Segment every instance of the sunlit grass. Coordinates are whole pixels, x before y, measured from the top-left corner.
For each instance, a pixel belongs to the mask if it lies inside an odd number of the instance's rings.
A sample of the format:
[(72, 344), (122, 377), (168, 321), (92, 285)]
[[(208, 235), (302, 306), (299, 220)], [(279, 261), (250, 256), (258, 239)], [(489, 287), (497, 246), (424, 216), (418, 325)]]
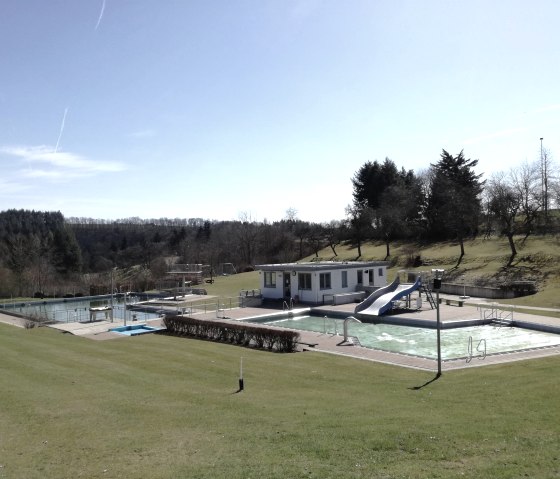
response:
[[(426, 244), (395, 242), (391, 244), (391, 256), (387, 259), (385, 245), (381, 242), (367, 243), (363, 245), (360, 260), (386, 260), (390, 262), (389, 279), (393, 279), (399, 270), (406, 269), (421, 271), (433, 268), (442, 268), (446, 270), (444, 281), (472, 284), (498, 285), (505, 280), (531, 280), (537, 282), (539, 289), (537, 294), (506, 301), (512, 304), (540, 307), (560, 308), (560, 267), (560, 238), (555, 236), (531, 236), (525, 240), (521, 237), (516, 238), (516, 246), (518, 253), (511, 266), (507, 266), (511, 253), (507, 240), (503, 238), (477, 238), (465, 242), (465, 255), (459, 264), (460, 249), (458, 244), (453, 242), (445, 242)], [(323, 259), (350, 260), (357, 259), (357, 248), (344, 245), (337, 248), (338, 256), (334, 259), (331, 248), (325, 248), (319, 252), (319, 257)], [(411, 267), (412, 261), (417, 258), (423, 263), (418, 267)]]
[[(44, 329), (24, 330), (0, 325), (1, 372), (0, 419), (0, 477), (51, 478), (174, 478), (178, 477), (221, 478), (253, 477), (264, 478), (307, 477), (323, 478), (422, 477), (553, 477), (560, 472), (557, 431), (560, 424), (560, 411), (557, 406), (558, 382), (553, 380), (560, 365), (560, 357), (446, 373), (438, 380), (425, 386), (434, 376), (430, 373), (315, 353), (276, 354), (201, 341), (156, 335), (97, 342)], [(240, 357), (244, 364), (245, 391), (237, 394)]]

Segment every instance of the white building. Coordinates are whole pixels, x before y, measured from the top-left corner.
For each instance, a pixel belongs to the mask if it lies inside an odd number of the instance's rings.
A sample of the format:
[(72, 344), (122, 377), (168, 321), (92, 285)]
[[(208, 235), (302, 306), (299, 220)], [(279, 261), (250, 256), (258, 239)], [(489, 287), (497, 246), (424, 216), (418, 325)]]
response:
[(297, 302), (316, 304), (340, 304), (361, 299), (365, 296), (365, 291), (370, 291), (387, 285), (387, 268), (389, 263), (384, 261), (360, 262), (315, 262), (255, 265), (260, 275), (260, 288), (264, 299), (287, 299), (292, 298)]

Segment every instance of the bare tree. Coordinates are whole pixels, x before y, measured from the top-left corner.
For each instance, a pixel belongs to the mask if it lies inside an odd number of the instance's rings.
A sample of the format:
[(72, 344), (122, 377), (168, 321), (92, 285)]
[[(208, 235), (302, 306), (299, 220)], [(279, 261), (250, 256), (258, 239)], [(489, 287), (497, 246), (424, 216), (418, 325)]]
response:
[(545, 224), (549, 223), (548, 222), (549, 200), (549, 190), (550, 176), (553, 170), (552, 157), (550, 151), (546, 148), (542, 148), (542, 137), (541, 139), (540, 163), (541, 191), (541, 199), (542, 207), (544, 212), (544, 216)]
[(502, 173), (498, 173), (493, 175), (486, 187), (488, 196), (489, 208), (489, 212), (498, 225), (499, 233), (507, 237), (511, 252), (508, 267), (512, 264), (517, 252), (514, 240), (514, 236), (519, 233), (521, 225), (517, 219), (522, 206), (522, 198), (516, 189), (508, 179), (506, 175)]
[(285, 217), (286, 221), (291, 222), (295, 222), (297, 219), (298, 210), (293, 207), (289, 207), (286, 211), (286, 215)]
[(531, 234), (538, 218), (538, 214), (542, 206), (542, 197), (539, 192), (539, 164), (524, 162), (519, 167), (511, 169), (509, 175), (509, 182), (520, 202), (520, 208), (519, 212), (523, 217), (523, 224), (526, 238)]
[(334, 254), (334, 257), (337, 257), (336, 247), (341, 243), (344, 224), (339, 221), (333, 220), (323, 226), (325, 234), (325, 238)]

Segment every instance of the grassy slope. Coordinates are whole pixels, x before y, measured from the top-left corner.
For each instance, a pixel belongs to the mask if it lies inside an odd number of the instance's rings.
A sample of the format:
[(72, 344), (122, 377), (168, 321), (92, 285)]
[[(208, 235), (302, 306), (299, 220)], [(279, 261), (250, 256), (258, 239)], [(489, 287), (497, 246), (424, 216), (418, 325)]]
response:
[[(419, 245), (396, 243), (391, 245), (391, 261), (393, 265), (389, 274), (393, 278), (398, 270), (406, 268), (407, 260), (420, 255), (423, 266), (409, 269), (426, 270), (437, 267), (446, 269), (445, 281), (452, 281), (493, 285), (504, 280), (533, 280), (538, 282), (539, 292), (534, 295), (507, 301), (512, 304), (560, 308), (560, 237), (529, 237), (524, 243), (520, 238), (516, 240), (518, 254), (511, 267), (506, 268), (510, 253), (506, 238), (476, 239), (465, 242), (465, 255), (460, 265), (456, 267), (459, 256), (459, 245), (452, 243), (439, 243), (427, 245)], [(386, 252), (385, 245), (381, 243), (369, 243), (362, 247), (362, 260), (384, 260)], [(323, 249), (319, 254), (322, 259), (348, 260), (357, 258), (357, 249), (346, 246), (337, 248), (338, 256), (334, 259), (330, 248)]]
[[(465, 243), (465, 256), (458, 268), (459, 246), (449, 242), (426, 245), (402, 243), (391, 244), (391, 266), (388, 278), (393, 279), (399, 269), (429, 270), (436, 267), (446, 269), (445, 280), (469, 284), (483, 283), (489, 285), (494, 285), (505, 280), (536, 280), (539, 288), (538, 294), (509, 300), (500, 300), (500, 302), (528, 306), (560, 308), (560, 237), (531, 237), (526, 241), (517, 240), (518, 254), (512, 266), (505, 268), (509, 258), (509, 247), (505, 239), (475, 239)], [(258, 288), (259, 282), (258, 271), (230, 276), (219, 276), (213, 285), (204, 284), (209, 294), (223, 297), (236, 296), (240, 290)], [(332, 249), (326, 248), (319, 252), (321, 259), (354, 260), (357, 256), (357, 249), (347, 246), (337, 247), (338, 256), (333, 258)], [(385, 260), (385, 245), (381, 243), (368, 243), (362, 247), (362, 260)], [(407, 260), (419, 255), (422, 260), (422, 266), (415, 268), (406, 268)], [(312, 256), (303, 260), (312, 260)]]
[[(432, 380), (433, 374), (345, 358), (309, 353), (282, 355), (188, 339), (151, 335), (101, 342), (65, 335), (46, 328), (22, 330), (0, 324), (0, 392), (0, 477), (15, 478), (215, 478), (253, 477), (258, 478), (312, 477), (319, 478), (467, 477), (488, 478), (531, 477), (558, 477), (560, 470), (559, 442), (560, 412), (557, 402), (560, 389), (556, 379), (560, 357), (450, 373), (420, 389), (414, 389)], [(243, 356), (246, 390), (236, 395), (239, 357)]]

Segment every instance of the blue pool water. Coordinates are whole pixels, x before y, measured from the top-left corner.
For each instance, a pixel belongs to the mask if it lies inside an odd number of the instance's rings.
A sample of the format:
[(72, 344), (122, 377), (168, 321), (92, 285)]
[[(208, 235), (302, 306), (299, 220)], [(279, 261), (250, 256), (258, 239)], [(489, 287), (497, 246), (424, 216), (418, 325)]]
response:
[(123, 326), (110, 329), (109, 331), (119, 333), (124, 335), (131, 336), (155, 332), (164, 328), (159, 328), (153, 327), (143, 324), (139, 324), (137, 325)]
[[(553, 346), (560, 346), (560, 335), (513, 327), (489, 325), (483, 325), (441, 330), (441, 343), (442, 359), (453, 359), (501, 353)], [(436, 341), (437, 332), (435, 329), (396, 325), (349, 322), (348, 327), (348, 334), (357, 338), (362, 346), (375, 349), (430, 358), (437, 358)], [(251, 321), (305, 331), (313, 331), (329, 335), (343, 335), (343, 319), (314, 316), (299, 316), (284, 319), (262, 318)]]

